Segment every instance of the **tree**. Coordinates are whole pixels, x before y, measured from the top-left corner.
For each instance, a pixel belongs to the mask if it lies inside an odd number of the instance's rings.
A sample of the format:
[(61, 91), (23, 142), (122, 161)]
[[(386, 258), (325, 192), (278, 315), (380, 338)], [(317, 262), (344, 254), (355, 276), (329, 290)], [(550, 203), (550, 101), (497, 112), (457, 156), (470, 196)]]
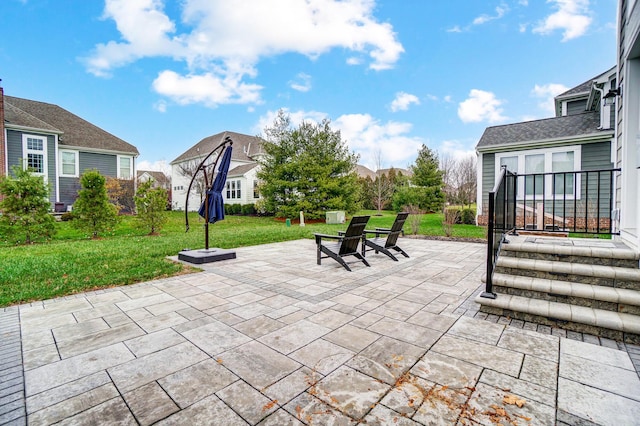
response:
[(168, 196), (167, 192), (163, 187), (153, 188), (153, 179), (141, 183), (138, 188), (135, 198), (135, 202), (137, 213), (137, 217), (144, 227), (150, 230), (149, 235), (156, 235), (166, 223), (168, 219), (166, 211)]
[(294, 129), (291, 126), (290, 119), (283, 111), (279, 111), (272, 127), (266, 128), (263, 146), (266, 156), (260, 160), (261, 169), (257, 174), (262, 183), (260, 189), (266, 210), (274, 213), (279, 217), (296, 217), (302, 210), (309, 219), (323, 219), (327, 210), (344, 210), (351, 214), (357, 210), (358, 189), (355, 168), (359, 156), (348, 151), (346, 144), (342, 140), (339, 131), (332, 131), (329, 120), (324, 120), (319, 124), (304, 122)]
[(0, 232), (9, 236), (17, 243), (24, 243), (29, 244), (38, 239), (49, 239), (56, 233), (55, 220), (49, 213), (50, 206), (48, 185), (44, 181), (42, 176), (35, 175), (29, 170), (24, 170), (18, 166), (14, 166), (11, 171), (15, 177), (5, 176), (0, 178), (0, 193), (3, 197), (0, 203)]
[(374, 155), (376, 163), (376, 178), (374, 182), (374, 191), (375, 191), (373, 203), (379, 214), (390, 201), (393, 195), (394, 186), (391, 175), (393, 171), (393, 178), (395, 178), (395, 172), (392, 168), (389, 172), (389, 176), (381, 172), (382, 153), (379, 149)]
[(73, 213), (74, 218), (72, 222), (73, 226), (81, 230), (89, 232), (94, 239), (98, 237), (100, 233), (111, 231), (118, 224), (118, 215), (117, 208), (109, 202), (105, 184), (106, 180), (97, 170), (88, 170), (80, 178), (82, 188), (79, 192), (78, 197), (74, 204)]
[(133, 213), (135, 208), (134, 193), (134, 183), (133, 179), (121, 179), (113, 177), (106, 177), (106, 181), (105, 186), (109, 200), (116, 208), (119, 213)]
[(458, 202), (471, 206), (472, 203), (475, 202), (477, 193), (477, 159), (474, 155), (470, 155), (460, 160), (457, 163), (456, 171), (457, 195)]
[[(439, 165), (437, 153), (428, 148), (423, 144), (419, 152), (414, 165), (412, 167), (413, 176), (411, 180), (412, 185), (403, 189), (403, 194), (407, 199), (411, 199), (418, 202), (418, 206), (424, 210), (433, 212), (438, 211), (444, 206), (443, 177), (443, 172), (439, 169)], [(398, 195), (394, 200), (394, 207), (399, 204)]]

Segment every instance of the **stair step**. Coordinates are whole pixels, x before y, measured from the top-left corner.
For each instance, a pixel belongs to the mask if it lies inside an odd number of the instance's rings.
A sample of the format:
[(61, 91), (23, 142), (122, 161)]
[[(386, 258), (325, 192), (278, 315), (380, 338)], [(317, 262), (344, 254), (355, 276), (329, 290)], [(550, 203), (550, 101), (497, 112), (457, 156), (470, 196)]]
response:
[[(615, 242), (607, 243), (605, 248), (601, 242), (599, 247), (598, 243), (591, 240), (585, 240), (584, 245), (575, 245), (581, 243), (579, 241), (555, 238), (536, 238), (510, 237), (510, 243), (502, 246), (502, 251), (511, 251), (535, 253), (554, 255), (584, 257), (617, 259), (620, 260), (640, 260), (640, 253), (625, 246), (624, 244)], [(543, 242), (532, 242), (534, 241), (545, 241)]]
[(634, 315), (561, 303), (510, 295), (498, 294), (495, 300), (477, 296), (475, 301), (481, 305), (521, 313), (575, 323), (637, 335), (640, 334), (640, 317)]
[(620, 267), (574, 263), (534, 259), (521, 258), (505, 256), (500, 256), (496, 263), (496, 267), (500, 267), (558, 274), (574, 275), (617, 280), (622, 281), (640, 282), (640, 269), (636, 269)]
[(640, 291), (626, 289), (556, 280), (523, 276), (494, 273), (492, 281), (494, 286), (499, 286), (544, 293), (550, 293), (556, 295), (602, 301), (626, 305), (640, 306)]

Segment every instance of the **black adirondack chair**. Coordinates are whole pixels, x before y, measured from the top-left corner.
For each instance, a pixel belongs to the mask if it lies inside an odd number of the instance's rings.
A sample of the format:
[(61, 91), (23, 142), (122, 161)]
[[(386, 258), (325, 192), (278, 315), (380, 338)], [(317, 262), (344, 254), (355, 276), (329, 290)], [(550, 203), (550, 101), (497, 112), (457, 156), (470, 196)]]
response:
[[(370, 266), (362, 254), (358, 250), (358, 244), (363, 241), (364, 231), (370, 216), (356, 216), (351, 219), (348, 227), (345, 232), (340, 232), (339, 235), (315, 234), (314, 233), (317, 247), (317, 264), (320, 265), (323, 258), (332, 258), (342, 265), (347, 271), (352, 271), (344, 259), (346, 256), (354, 256), (363, 262), (366, 266)], [(328, 242), (322, 240), (332, 240)], [(322, 256), (323, 252), (326, 256)]]
[[(409, 214), (410, 213), (404, 212), (398, 214), (391, 228), (377, 228), (374, 230), (365, 230), (365, 238), (363, 242), (363, 255), (366, 254), (367, 248), (372, 249), (377, 253), (381, 252), (388, 256), (395, 261), (399, 261), (390, 250), (395, 250), (408, 258), (410, 256), (403, 250), (397, 246), (397, 241), (400, 234), (403, 233), (403, 226)], [(366, 234), (375, 234), (375, 238), (366, 238)]]

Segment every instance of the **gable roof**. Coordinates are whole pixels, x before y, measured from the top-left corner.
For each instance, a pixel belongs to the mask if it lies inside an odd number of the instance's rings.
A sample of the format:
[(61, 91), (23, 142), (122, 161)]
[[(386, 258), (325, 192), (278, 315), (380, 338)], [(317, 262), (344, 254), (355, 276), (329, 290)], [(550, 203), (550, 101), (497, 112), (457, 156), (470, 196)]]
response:
[(599, 74), (592, 78), (556, 96), (556, 98), (562, 98), (571, 97), (579, 95), (588, 95), (591, 90), (593, 82), (610, 73), (616, 68), (614, 65), (613, 67), (604, 72)]
[(137, 170), (136, 175), (138, 179), (140, 179), (142, 175), (147, 174), (153, 178), (158, 184), (163, 185), (168, 184), (170, 179), (164, 173), (160, 171), (142, 170)]
[(56, 105), (47, 103), (9, 96), (5, 96), (5, 109), (9, 114), (5, 113), (5, 121), (7, 128), (12, 125), (43, 130), (62, 135), (59, 141), (60, 145), (126, 153), (138, 155), (139, 153), (136, 147), (113, 135), (72, 113)]
[(229, 131), (225, 131), (207, 137), (203, 139), (176, 158), (169, 164), (174, 164), (203, 157), (217, 147), (223, 140), (225, 134), (230, 137), (233, 143), (232, 160), (247, 162), (253, 162), (252, 157), (262, 152), (262, 139), (257, 137)]
[(595, 111), (590, 111), (584, 113), (551, 118), (490, 127), (486, 128), (480, 140), (476, 146), (477, 149), (495, 147), (514, 144), (532, 143), (556, 139), (564, 139), (597, 134), (601, 133), (604, 136), (612, 134), (612, 129), (603, 130), (599, 129), (600, 121), (599, 113)]
[(243, 176), (244, 174), (258, 166), (258, 163), (251, 163), (247, 164), (239, 165), (228, 172), (228, 176), (231, 177)]

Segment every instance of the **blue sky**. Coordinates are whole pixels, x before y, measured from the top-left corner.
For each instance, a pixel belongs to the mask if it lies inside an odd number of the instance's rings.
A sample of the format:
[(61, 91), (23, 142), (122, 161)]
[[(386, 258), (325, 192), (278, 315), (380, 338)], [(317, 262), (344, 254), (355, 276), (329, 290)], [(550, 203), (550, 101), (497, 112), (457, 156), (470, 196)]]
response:
[(139, 148), (138, 169), (160, 169), (202, 138), (226, 130), (256, 135), (271, 123), (278, 109), (285, 109), (295, 122), (328, 118), (363, 164), (376, 169), (375, 155), (380, 152), (382, 167), (406, 167), (413, 162), (422, 143), (437, 151), (440, 156), (460, 156), (472, 151), (486, 126), (553, 116), (552, 97), (595, 76), (615, 65), (617, 0), (235, 0), (3, 0), (0, 9), (0, 76), (6, 95), (58, 104)]

